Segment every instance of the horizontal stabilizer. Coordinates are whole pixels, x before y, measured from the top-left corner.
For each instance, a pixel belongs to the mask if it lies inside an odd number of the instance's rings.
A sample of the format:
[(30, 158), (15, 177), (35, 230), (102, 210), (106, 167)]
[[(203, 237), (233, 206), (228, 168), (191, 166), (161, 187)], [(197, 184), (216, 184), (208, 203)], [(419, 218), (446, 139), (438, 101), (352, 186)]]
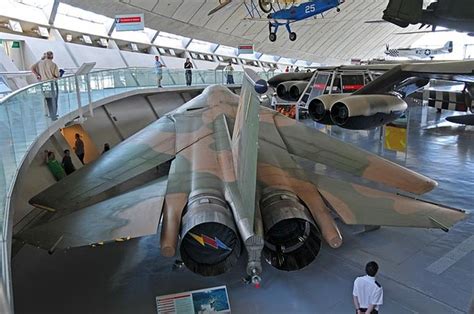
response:
[(167, 186), (167, 177), (162, 177), (141, 187), (126, 193), (59, 217), (38, 225), (25, 229), (14, 237), (31, 244), (51, 251), (57, 248), (79, 247), (91, 244), (138, 237), (157, 233)]
[(318, 175), (313, 175), (312, 180), (327, 203), (341, 218), (346, 224), (355, 225), (355, 224), (366, 225), (408, 227), (433, 228), (438, 228), (446, 231), (457, 222), (463, 219), (466, 215), (463, 211), (408, 197), (382, 191), (356, 184), (342, 181), (327, 177)]

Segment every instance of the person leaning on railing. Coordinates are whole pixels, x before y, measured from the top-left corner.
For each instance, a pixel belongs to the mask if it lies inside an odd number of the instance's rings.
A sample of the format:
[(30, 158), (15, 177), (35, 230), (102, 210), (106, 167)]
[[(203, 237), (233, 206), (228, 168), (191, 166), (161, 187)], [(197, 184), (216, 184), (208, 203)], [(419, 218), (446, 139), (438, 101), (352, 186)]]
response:
[(31, 70), (38, 80), (45, 81), (50, 81), (50, 90), (47, 90), (45, 85), (42, 86), (44, 95), (48, 108), (50, 115), (52, 120), (57, 120), (58, 94), (58, 85), (56, 79), (60, 77), (59, 69), (56, 63), (53, 62), (53, 58), (54, 56), (52, 51), (47, 51), (43, 56), (41, 60), (32, 65)]

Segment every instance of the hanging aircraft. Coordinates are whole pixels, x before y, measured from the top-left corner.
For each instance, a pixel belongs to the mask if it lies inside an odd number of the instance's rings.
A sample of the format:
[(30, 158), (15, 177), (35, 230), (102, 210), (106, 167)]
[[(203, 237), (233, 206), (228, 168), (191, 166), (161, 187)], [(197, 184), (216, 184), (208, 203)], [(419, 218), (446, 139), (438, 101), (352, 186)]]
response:
[[(474, 96), (474, 60), (473, 61), (434, 62), (395, 64), (364, 66), (387, 71), (367, 84), (359, 78), (355, 85), (359, 88), (351, 94), (344, 91), (344, 75), (335, 71), (326, 71), (320, 68), (315, 75), (311, 76), (307, 73), (283, 73), (275, 76), (268, 81), (269, 85), (277, 89), (277, 93), (280, 98), (295, 101), (299, 99), (303, 93), (307, 93), (306, 108), (310, 116), (314, 121), (328, 125), (337, 125), (343, 128), (360, 130), (378, 127), (393, 121), (398, 118), (404, 113), (408, 106), (403, 99), (429, 84), (431, 79), (461, 82), (466, 85), (466, 91), (470, 96)], [(357, 66), (341, 67), (354, 70)], [(335, 91), (334, 86), (339, 86), (343, 88)]]
[[(257, 0), (243, 0), (248, 15), (246, 19), (254, 21), (265, 21), (269, 23), (269, 40), (273, 42), (277, 39), (277, 32), (280, 26), (284, 26), (288, 32), (290, 41), (295, 41), (298, 35), (290, 29), (292, 23), (307, 19), (323, 13), (334, 8), (339, 12), (339, 5), (345, 2), (345, 0), (313, 0), (307, 1), (285, 0), (258, 0), (258, 6), (256, 5)], [(208, 15), (213, 14), (232, 3), (232, 0), (219, 0), (219, 6), (211, 10)]]
[(393, 57), (404, 57), (414, 59), (419, 59), (428, 58), (433, 59), (437, 55), (452, 53), (453, 49), (453, 41), (449, 41), (442, 47), (433, 49), (427, 48), (402, 48), (390, 49), (389, 44), (386, 45), (386, 49), (384, 53), (388, 56)]
[[(474, 6), (471, 0), (438, 0), (431, 3), (423, 10), (423, 0), (390, 0), (386, 9), (383, 13), (383, 20), (390, 22), (404, 28), (408, 27), (411, 24), (421, 24), (420, 29), (424, 27), (431, 27), (434, 32), (438, 26), (443, 27), (460, 32), (466, 32), (470, 36), (474, 35)], [(415, 32), (406, 32), (409, 33), (417, 33)]]
[[(409, 193), (421, 195), (437, 187), (435, 181), (376, 155), (345, 143), (260, 105), (260, 95), (267, 91), (267, 83), (247, 68), (240, 98), (224, 86), (209, 86), (200, 95), (122, 142), (92, 163), (85, 166), (32, 198), (29, 202), (47, 213), (37, 221), (14, 237), (50, 251), (88, 245), (98, 246), (111, 241), (118, 241), (158, 233), (161, 225), (160, 249), (163, 256), (172, 257), (179, 251), (180, 258), (191, 271), (206, 276), (222, 274), (235, 265), (244, 247), (247, 252), (247, 272), (250, 281), (256, 285), (260, 283), (262, 255), (268, 263), (280, 270), (295, 271), (307, 266), (317, 257), (323, 240), (332, 248), (339, 248), (344, 240), (330, 211), (339, 215), (345, 224), (378, 225), (447, 229), (466, 216), (463, 211), (389, 192), (319, 174), (306, 174), (293, 157), (301, 157), (339, 171)], [(143, 174), (170, 162), (169, 174), (143, 183)]]

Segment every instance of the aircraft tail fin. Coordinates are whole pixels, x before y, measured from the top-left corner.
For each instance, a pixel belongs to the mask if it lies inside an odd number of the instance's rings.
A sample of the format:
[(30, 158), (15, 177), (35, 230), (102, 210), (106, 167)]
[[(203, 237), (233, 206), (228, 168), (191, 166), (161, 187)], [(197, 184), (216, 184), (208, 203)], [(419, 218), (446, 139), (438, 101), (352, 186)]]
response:
[(453, 41), (449, 41), (443, 46), (443, 50), (445, 50), (449, 52), (450, 54), (453, 50)]
[(238, 188), (243, 198), (243, 205), (245, 209), (255, 208), (255, 195), (256, 181), (257, 159), (257, 152), (259, 124), (259, 109), (260, 105), (259, 94), (265, 93), (267, 89), (267, 83), (263, 80), (253, 71), (249, 69), (245, 69), (240, 99), (233, 130), (231, 143), (233, 159)]

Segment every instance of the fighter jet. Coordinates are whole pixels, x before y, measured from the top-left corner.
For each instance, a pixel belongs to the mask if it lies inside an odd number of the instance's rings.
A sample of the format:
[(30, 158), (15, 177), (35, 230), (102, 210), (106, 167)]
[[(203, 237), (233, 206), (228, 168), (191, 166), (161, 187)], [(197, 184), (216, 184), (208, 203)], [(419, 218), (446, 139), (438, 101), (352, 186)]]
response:
[(423, 9), (423, 0), (390, 0), (388, 5), (383, 14), (383, 20), (390, 22), (399, 26), (405, 28), (411, 24), (421, 24), (420, 29), (426, 26), (431, 26), (434, 32), (438, 26), (461, 32), (465, 32), (472, 36), (474, 33), (474, 7), (471, 0), (441, 0), (435, 1), (429, 4), (426, 9)]
[[(85, 166), (32, 198), (29, 202), (47, 213), (40, 221), (15, 236), (34, 245), (50, 250), (90, 245), (99, 245), (112, 241), (120, 241), (161, 232), (161, 254), (170, 258), (178, 253), (190, 271), (206, 276), (222, 274), (235, 265), (244, 248), (248, 256), (247, 273), (253, 283), (260, 283), (262, 257), (277, 269), (288, 271), (298, 270), (308, 265), (316, 258), (324, 241), (332, 248), (339, 248), (344, 240), (331, 213), (337, 214), (345, 224), (379, 225), (447, 229), (466, 216), (463, 211), (454, 209), (360, 184), (348, 182), (320, 174), (306, 173), (294, 159), (300, 157), (344, 173), (409, 193), (420, 195), (435, 188), (437, 183), (431, 179), (373, 154), (338, 140), (260, 105), (260, 95), (267, 90), (267, 83), (250, 70), (246, 70), (240, 98), (224, 86), (209, 86), (199, 96), (158, 120), (121, 143), (94, 162)], [(170, 166), (168, 174), (143, 183), (144, 174), (168, 162)]]
[(474, 61), (452, 61), (450, 62), (431, 62), (375, 65), (375, 69), (383, 69), (387, 71), (375, 79), (352, 93), (333, 92), (333, 87), (338, 75), (342, 77), (341, 82), (345, 76), (335, 72), (318, 71), (316, 75), (309, 73), (285, 73), (279, 74), (269, 80), (269, 85), (275, 87), (279, 96), (283, 98), (297, 99), (309, 84), (311, 89), (307, 98), (306, 107), (310, 116), (314, 121), (328, 125), (337, 125), (343, 128), (352, 129), (371, 129), (394, 121), (404, 113), (408, 106), (404, 99), (429, 83), (431, 79), (435, 79), (458, 82), (466, 84), (466, 90), (472, 97), (474, 93)]
[(402, 48), (390, 49), (389, 44), (386, 45), (386, 49), (384, 53), (388, 56), (393, 57), (404, 57), (412, 59), (421, 59), (428, 58), (433, 59), (437, 55), (452, 53), (453, 49), (453, 41), (449, 41), (442, 47), (433, 49), (427, 48)]

